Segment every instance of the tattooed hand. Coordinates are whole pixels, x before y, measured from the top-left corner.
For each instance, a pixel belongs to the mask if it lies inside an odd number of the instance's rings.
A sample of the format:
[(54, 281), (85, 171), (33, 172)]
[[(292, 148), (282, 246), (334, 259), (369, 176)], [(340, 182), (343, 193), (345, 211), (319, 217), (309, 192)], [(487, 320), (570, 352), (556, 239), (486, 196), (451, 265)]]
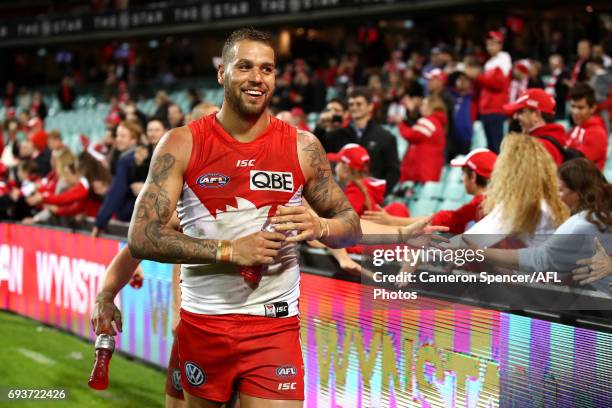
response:
[(308, 132), (298, 131), (298, 153), (302, 170), (306, 178), (306, 183), (304, 191), (304, 196), (315, 212), (320, 216), (326, 218), (328, 233), (320, 240), (326, 245), (333, 248), (337, 248), (355, 245), (361, 238), (361, 230), (359, 218), (342, 191), (333, 178), (331, 168), (325, 152), (317, 138)]

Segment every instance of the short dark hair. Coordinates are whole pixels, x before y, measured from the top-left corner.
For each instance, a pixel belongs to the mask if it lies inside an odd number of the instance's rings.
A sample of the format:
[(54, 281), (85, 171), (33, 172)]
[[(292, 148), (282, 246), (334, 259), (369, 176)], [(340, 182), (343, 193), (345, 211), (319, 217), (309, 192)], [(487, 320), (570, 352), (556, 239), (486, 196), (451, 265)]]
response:
[(465, 166), (464, 165), (463, 170), (469, 178), (470, 176), (471, 178), (471, 174), (476, 174), (476, 181), (475, 179), (476, 184), (480, 187), (487, 187), (489, 180), (490, 179), (483, 177), (485, 176), (480, 175), (470, 168)]
[(580, 82), (575, 85), (570, 89), (569, 94), (570, 99), (575, 101), (580, 100), (584, 98), (589, 106), (595, 106), (596, 104), (595, 94), (594, 90), (591, 86), (584, 82)]
[(222, 58), (223, 64), (226, 64), (229, 59), (232, 52), (232, 49), (235, 44), (241, 41), (253, 41), (262, 43), (272, 48), (273, 48), (271, 36), (269, 33), (258, 30), (252, 27), (246, 27), (248, 28), (243, 28), (233, 31), (225, 41), (222, 51)]
[(361, 87), (356, 87), (349, 93), (348, 98), (352, 98), (363, 97), (369, 105), (370, 104), (371, 104), (373, 100), (373, 95), (371, 90), (367, 87), (359, 86)]
[(550, 124), (550, 123), (554, 123), (556, 122), (556, 118), (554, 114), (542, 112), (540, 111), (542, 117), (545, 123)]
[(18, 166), (19, 170), (29, 175), (37, 172), (38, 168), (38, 167), (37, 163), (33, 160), (29, 160), (25, 161), (22, 161)]
[(170, 129), (170, 126), (168, 122), (162, 118), (158, 117), (152, 117), (147, 120), (146, 124), (148, 127), (148, 124), (155, 121), (160, 123), (163, 127), (165, 129)]
[(331, 98), (327, 103), (327, 104), (332, 103), (336, 103), (342, 106), (343, 110), (347, 111), (348, 107), (346, 100), (342, 99), (343, 98), (333, 97), (335, 98)]

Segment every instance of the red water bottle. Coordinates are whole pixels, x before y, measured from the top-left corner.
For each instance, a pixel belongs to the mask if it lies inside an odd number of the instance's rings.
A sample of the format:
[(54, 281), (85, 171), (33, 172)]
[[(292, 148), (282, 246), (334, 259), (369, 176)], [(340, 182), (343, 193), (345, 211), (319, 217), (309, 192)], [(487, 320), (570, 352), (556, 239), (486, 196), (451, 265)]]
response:
[(114, 352), (115, 344), (114, 337), (107, 334), (101, 334), (97, 336), (95, 344), (95, 360), (93, 369), (88, 382), (89, 387), (96, 390), (105, 390), (108, 386), (109, 380), (108, 376), (109, 372), (110, 361)]
[[(260, 282), (264, 269), (264, 265), (255, 265), (253, 266), (244, 266), (240, 268), (240, 273), (243, 277), (246, 282), (250, 284), (256, 284)], [(262, 231), (271, 232), (275, 232), (275, 230), (271, 223), (270, 219), (268, 219), (262, 228)]]
[(246, 282), (253, 284), (259, 283), (261, 279), (262, 275), (263, 267), (262, 265), (258, 265), (254, 266), (245, 266), (240, 268), (240, 273), (243, 277)]
[(135, 274), (134, 276), (133, 274), (130, 280), (129, 285), (135, 289), (139, 289), (142, 287), (144, 278), (143, 275), (139, 274)]

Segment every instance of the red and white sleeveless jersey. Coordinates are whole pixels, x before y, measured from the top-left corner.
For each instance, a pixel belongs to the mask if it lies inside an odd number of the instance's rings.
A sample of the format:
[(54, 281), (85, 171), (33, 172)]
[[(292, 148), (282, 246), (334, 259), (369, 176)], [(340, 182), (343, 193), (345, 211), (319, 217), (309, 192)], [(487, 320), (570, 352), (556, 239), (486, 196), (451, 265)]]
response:
[[(272, 117), (266, 130), (252, 142), (242, 143), (236, 140), (223, 129), (213, 114), (192, 122), (188, 125), (192, 134), (193, 145), (190, 161), (184, 176), (183, 190), (177, 208), (183, 233), (194, 238), (232, 240), (260, 231), (268, 226), (269, 217), (273, 216), (280, 205), (300, 205), (304, 180), (298, 158), (296, 128)], [(229, 264), (183, 264), (182, 269), (182, 308), (192, 313), (209, 314), (226, 314), (235, 313), (279, 317), (298, 315), (299, 281), (298, 255), (296, 245), (284, 243), (273, 266), (264, 267), (262, 278), (257, 287), (253, 288), (245, 282), (237, 266)]]

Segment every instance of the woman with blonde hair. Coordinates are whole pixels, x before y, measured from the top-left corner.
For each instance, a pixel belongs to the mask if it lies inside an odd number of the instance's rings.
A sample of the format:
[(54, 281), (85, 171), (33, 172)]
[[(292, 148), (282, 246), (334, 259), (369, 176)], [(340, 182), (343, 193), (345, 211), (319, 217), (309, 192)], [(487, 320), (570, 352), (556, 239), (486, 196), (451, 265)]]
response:
[[(606, 254), (612, 246), (612, 187), (594, 163), (584, 158), (578, 158), (563, 163), (558, 170), (559, 184), (559, 196), (571, 211), (572, 215), (541, 245), (516, 250), (496, 249), (487, 248), (482, 250), (485, 259), (505, 268), (531, 273), (535, 271), (556, 271), (561, 279), (569, 275), (578, 263), (587, 265), (573, 272), (573, 279), (584, 284), (591, 284), (593, 289), (597, 289), (608, 295), (612, 277), (608, 276)], [(595, 253), (594, 260), (589, 259)]]
[(36, 222), (49, 222), (52, 215), (63, 217), (74, 216), (82, 213), (89, 193), (89, 184), (86, 178), (81, 177), (76, 158), (72, 152), (66, 147), (62, 147), (53, 151), (52, 156), (53, 166), (55, 171), (58, 175), (58, 180), (56, 185), (54, 191), (40, 191), (27, 199), (28, 204), (33, 205), (37, 205), (42, 204), (44, 209), (33, 217), (31, 220), (24, 220), (25, 224)]
[(569, 211), (558, 195), (557, 168), (549, 153), (536, 139), (523, 134), (511, 133), (504, 138), (501, 147), (501, 152), (496, 162), (483, 204), (484, 211), (487, 215), (464, 234), (469, 235), (488, 234), (474, 239), (478, 244), (489, 246), (494, 245), (509, 235), (518, 238), (521, 243), (527, 246), (534, 245), (544, 238), (543, 235), (551, 233), (569, 217)]

